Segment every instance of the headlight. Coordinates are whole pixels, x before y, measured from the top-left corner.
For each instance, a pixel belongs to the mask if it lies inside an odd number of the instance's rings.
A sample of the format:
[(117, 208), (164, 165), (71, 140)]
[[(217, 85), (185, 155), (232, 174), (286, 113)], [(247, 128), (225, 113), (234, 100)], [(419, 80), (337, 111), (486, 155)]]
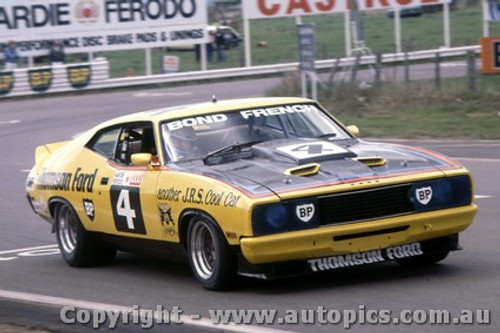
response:
[(448, 208), (467, 205), (472, 202), (472, 186), (470, 177), (466, 176), (460, 176), (456, 177), (444, 178), (423, 182), (419, 182), (412, 185), (409, 195), (410, 199), (414, 206), (416, 211), (421, 212)]
[(252, 221), (253, 231), (255, 235), (265, 235), (297, 230), (302, 230), (318, 227), (318, 213), (316, 207), (316, 199), (305, 200), (295, 200), (272, 204), (257, 206), (253, 209), (252, 216)]

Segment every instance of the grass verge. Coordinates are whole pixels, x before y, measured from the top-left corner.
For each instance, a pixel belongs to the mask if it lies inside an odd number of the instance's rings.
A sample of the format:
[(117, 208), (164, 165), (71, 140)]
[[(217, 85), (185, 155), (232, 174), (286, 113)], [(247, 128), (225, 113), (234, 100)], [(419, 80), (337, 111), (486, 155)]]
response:
[[(500, 139), (500, 93), (498, 89), (500, 78), (496, 76), (483, 76), (479, 78), (477, 90), (470, 91), (465, 84), (465, 79), (443, 79), (441, 88), (437, 90), (433, 82), (427, 81), (412, 82), (408, 85), (397, 83), (387, 82), (377, 88), (362, 89), (355, 85), (345, 84), (337, 85), (330, 89), (320, 86), (318, 93), (318, 100), (329, 111), (345, 124), (354, 124), (360, 127), (362, 137), (371, 137), (414, 138)], [(300, 81), (296, 74), (284, 77), (282, 84), (268, 92), (268, 96), (300, 96)]]

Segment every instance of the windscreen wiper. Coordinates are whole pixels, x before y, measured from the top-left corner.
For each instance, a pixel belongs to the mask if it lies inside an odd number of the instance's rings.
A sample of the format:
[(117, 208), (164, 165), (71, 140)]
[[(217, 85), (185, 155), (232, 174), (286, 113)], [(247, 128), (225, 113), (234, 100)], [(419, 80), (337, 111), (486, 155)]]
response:
[(336, 137), (337, 135), (337, 133), (326, 133), (328, 134), (323, 134), (316, 137), (316, 138), (325, 139), (330, 139), (328, 138)]
[(240, 153), (246, 148), (250, 147), (254, 145), (262, 142), (262, 139), (253, 141), (242, 143), (231, 144), (216, 150), (208, 153), (202, 160), (207, 164), (212, 164), (221, 163), (226, 155), (231, 154)]

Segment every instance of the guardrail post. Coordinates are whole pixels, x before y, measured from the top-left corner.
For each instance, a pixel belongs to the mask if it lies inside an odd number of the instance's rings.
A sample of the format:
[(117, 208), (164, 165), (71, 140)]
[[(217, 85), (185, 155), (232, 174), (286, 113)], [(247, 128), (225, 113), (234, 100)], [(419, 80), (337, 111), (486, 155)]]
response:
[(468, 51), (467, 54), (467, 68), (468, 86), (469, 90), (476, 90), (477, 84), (477, 75), (476, 60), (476, 56), (474, 51)]
[(145, 75), (147, 76), (151, 76), (152, 74), (152, 59), (151, 48), (145, 48)]
[(438, 52), (436, 53), (435, 62), (435, 80), (436, 88), (439, 89), (441, 88), (441, 84), (440, 69), (440, 53)]
[(335, 78), (336, 73), (339, 67), (340, 62), (340, 58), (336, 58), (335, 62), (333, 66), (330, 71), (328, 81), (328, 87), (331, 88), (332, 88)]
[(380, 86), (382, 82), (382, 55), (379, 51), (376, 55), (375, 64), (375, 84), (376, 86)]
[(359, 67), (361, 55), (362, 54), (358, 53), (356, 55), (355, 62), (352, 68), (351, 76), (350, 81), (352, 83), (356, 80), (357, 74)]
[(404, 53), (404, 76), (405, 84), (408, 85), (410, 81), (409, 61), (408, 53), (406, 50)]

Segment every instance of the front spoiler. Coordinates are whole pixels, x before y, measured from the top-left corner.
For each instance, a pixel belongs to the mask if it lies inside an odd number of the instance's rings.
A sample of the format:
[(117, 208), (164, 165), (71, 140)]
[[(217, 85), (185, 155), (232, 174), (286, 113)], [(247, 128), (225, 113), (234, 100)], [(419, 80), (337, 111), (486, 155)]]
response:
[[(344, 255), (303, 260), (297, 260), (277, 263), (252, 265), (241, 256), (239, 258), (238, 275), (270, 280), (280, 278), (307, 274), (309, 273), (324, 272), (367, 264), (383, 262), (396, 260), (395, 253), (389, 251), (389, 248), (364, 253), (372, 254), (371, 258), (366, 256), (362, 261), (360, 253), (358, 257), (354, 255)], [(415, 257), (422, 254), (412, 252), (416, 245), (420, 252), (424, 254), (440, 253), (444, 252), (461, 250), (458, 234), (442, 237), (425, 241), (419, 243), (407, 244), (395, 247), (400, 249), (407, 248), (408, 250), (406, 258), (411, 257)]]

